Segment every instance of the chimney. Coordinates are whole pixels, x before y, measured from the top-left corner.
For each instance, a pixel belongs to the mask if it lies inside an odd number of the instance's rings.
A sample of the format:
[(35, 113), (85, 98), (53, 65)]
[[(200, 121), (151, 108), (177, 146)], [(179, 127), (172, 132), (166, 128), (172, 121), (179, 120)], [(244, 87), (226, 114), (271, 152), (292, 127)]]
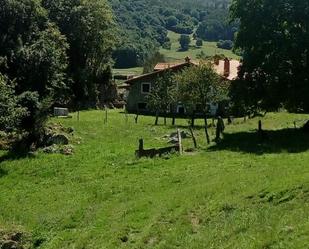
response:
[(230, 62), (228, 58), (225, 58), (224, 61), (224, 76), (227, 77), (230, 75)]
[(190, 63), (191, 61), (191, 59), (188, 55), (185, 59), (186, 64), (187, 63)]

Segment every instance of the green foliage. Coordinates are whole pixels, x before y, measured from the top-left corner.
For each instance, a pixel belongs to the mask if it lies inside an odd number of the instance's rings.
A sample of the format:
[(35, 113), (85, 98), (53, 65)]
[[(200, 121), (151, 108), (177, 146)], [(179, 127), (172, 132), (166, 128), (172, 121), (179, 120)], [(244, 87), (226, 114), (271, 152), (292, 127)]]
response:
[(23, 107), (18, 103), (18, 98), (15, 94), (14, 89), (14, 85), (4, 76), (0, 74), (0, 131), (3, 131), (8, 132), (16, 130), (17, 126), (18, 128), (22, 119), (26, 114), (26, 109)]
[(210, 41), (229, 40), (234, 40), (234, 35), (237, 30), (238, 27), (237, 22), (231, 23), (229, 23), (228, 17), (228, 15), (229, 17), (228, 10), (221, 11), (223, 10), (215, 10), (211, 12), (211, 14), (206, 16), (199, 24), (195, 33), (195, 36), (204, 40)]
[(196, 67), (189, 67), (183, 70), (180, 74), (175, 76), (175, 80), (178, 84), (179, 89), (178, 90), (179, 100), (187, 106), (189, 110), (194, 111), (197, 105), (201, 106), (202, 109), (205, 114), (209, 111), (207, 106), (211, 103), (218, 103), (222, 101), (227, 99), (228, 87), (227, 82), (223, 81), (218, 74), (214, 71), (213, 67), (210, 63), (206, 63)]
[(43, 0), (43, 6), (48, 10), (49, 18), (57, 24), (62, 32), (67, 38), (69, 45), (68, 53), (69, 61), (69, 74), (73, 81), (72, 89), (75, 97), (75, 102), (81, 102), (85, 105), (89, 104), (93, 106), (97, 105), (98, 93), (98, 88), (100, 84), (108, 84), (108, 77), (110, 69), (112, 50), (115, 42), (114, 27), (115, 27), (111, 11), (106, 1), (102, 0), (85, 1), (79, 0)]
[(218, 44), (217, 42), (217, 47), (220, 48), (230, 50), (233, 48), (233, 42), (230, 40), (219, 40)]
[(176, 86), (173, 73), (171, 71), (167, 71), (152, 84), (151, 91), (148, 97), (148, 104), (150, 109), (157, 113), (160, 112), (167, 113), (169, 110), (171, 104), (175, 103), (176, 95)]
[(166, 60), (164, 55), (159, 52), (158, 52), (153, 55), (153, 56), (149, 58), (145, 61), (143, 69), (143, 73), (148, 73), (153, 72), (153, 70), (156, 64), (158, 63), (165, 62), (165, 60)]
[[(116, 20), (119, 26), (119, 34), (121, 38), (113, 56), (116, 68), (133, 67), (144, 65), (145, 60), (155, 54), (159, 46), (164, 46), (164, 48), (169, 49), (169, 41), (167, 37), (167, 30), (173, 31), (182, 34), (192, 34), (198, 25), (198, 23), (207, 19), (209, 15), (220, 22), (223, 15), (224, 21), (228, 15), (228, 6), (229, 0), (180, 0), (176, 1), (172, 0), (161, 1), (145, 0), (110, 0), (113, 9), (115, 13)], [(217, 14), (212, 15), (213, 12)], [(220, 30), (216, 32), (222, 32)]]
[(198, 47), (202, 47), (203, 45), (203, 40), (199, 38), (196, 40), (196, 46)]
[(182, 34), (179, 39), (180, 49), (183, 51), (187, 51), (189, 48), (190, 42), (191, 44), (191, 40), (190, 36), (183, 34)]
[(308, 29), (309, 5), (308, 1), (295, 1), (291, 0), (277, 1), (260, 1), (234, 0), (232, 6), (232, 17), (240, 21), (240, 28), (236, 38), (235, 45), (236, 49), (243, 51), (244, 58), (240, 73), (241, 86), (245, 89), (237, 92), (247, 92), (249, 95), (249, 101), (241, 95), (235, 94), (236, 98), (241, 98), (247, 107), (253, 107), (251, 109), (276, 110), (282, 106), (292, 111), (309, 112), (309, 78), (308, 47), (309, 33)]
[[(47, 120), (48, 114), (47, 110), (55, 103), (63, 103), (68, 100), (68, 82), (66, 73), (67, 65), (67, 58), (66, 51), (68, 47), (65, 37), (61, 34), (56, 26), (49, 21), (45, 9), (41, 6), (39, 1), (31, 0), (15, 1), (5, 0), (0, 3), (0, 26), (2, 27), (0, 31), (0, 73), (5, 76), (4, 82), (1, 86), (3, 94), (1, 101), (1, 106), (7, 106), (9, 112), (2, 111), (4, 118), (2, 121), (1, 129), (6, 129), (10, 128), (23, 136), (22, 140), (27, 142), (21, 142), (23, 149), (27, 150), (35, 143), (37, 143), (43, 128), (43, 120)], [(15, 86), (9, 85), (12, 80)], [(11, 101), (6, 102), (9, 97)], [(45, 107), (41, 108), (43, 102)]]
[(33, 0), (15, 1), (4, 0), (1, 4), (0, 19), (1, 30), (0, 31), (0, 57), (2, 62), (0, 65), (0, 72), (8, 76), (8, 78), (15, 81), (17, 94), (27, 91), (33, 91), (38, 92), (41, 98), (49, 96), (55, 96), (66, 89), (66, 73), (67, 61), (66, 50), (68, 46), (65, 37), (61, 35), (57, 27), (50, 23), (47, 17), (46, 12), (39, 4), (38, 2)]

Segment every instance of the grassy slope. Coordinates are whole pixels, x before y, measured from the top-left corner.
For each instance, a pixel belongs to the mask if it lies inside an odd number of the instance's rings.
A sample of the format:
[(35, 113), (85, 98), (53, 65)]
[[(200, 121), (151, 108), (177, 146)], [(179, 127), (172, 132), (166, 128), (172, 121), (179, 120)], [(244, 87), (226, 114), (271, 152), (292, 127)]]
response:
[(143, 68), (141, 67), (134, 67), (134, 68), (118, 69), (113, 69), (113, 74), (116, 75), (138, 75), (142, 74), (143, 70)]
[[(232, 51), (223, 49), (217, 48), (216, 42), (203, 42), (203, 46), (200, 48), (195, 47), (195, 40), (192, 40), (190, 49), (187, 51), (179, 51), (179, 42), (178, 40), (180, 35), (174, 32), (169, 31), (168, 36), (172, 42), (171, 50), (167, 50), (162, 48), (161, 47), (160, 52), (165, 55), (167, 61), (173, 62), (178, 61), (184, 61), (184, 58), (188, 56), (193, 59), (196, 59), (196, 56), (202, 51), (208, 56), (213, 56), (217, 54), (222, 54), (230, 58), (239, 59), (239, 56), (235, 55)], [(119, 69), (113, 69), (113, 74), (136, 75), (142, 74), (144, 68), (140, 67), (135, 68)]]
[(197, 54), (198, 54), (202, 51), (208, 56), (213, 56), (217, 54), (223, 54), (228, 57), (238, 59), (236, 58), (240, 58), (232, 52), (233, 51), (221, 49), (216, 47), (216, 42), (203, 42), (203, 46), (200, 48), (196, 48), (195, 45), (196, 40), (192, 40), (190, 49), (189, 50), (184, 52), (180, 51), (179, 50), (180, 45), (178, 40), (180, 35), (176, 33), (169, 31), (168, 36), (170, 38), (172, 45), (171, 50), (161, 49), (160, 52), (166, 56), (167, 60), (171, 61), (180, 60), (184, 60), (184, 58), (188, 56), (192, 58), (192, 59), (196, 59)]
[[(35, 234), (36, 238), (42, 241), (41, 248), (109, 248), (184, 248), (188, 249), (215, 248), (308, 248), (309, 234), (309, 137), (301, 134), (293, 134), (293, 130), (274, 131), (270, 136), (271, 144), (258, 145), (253, 130), (257, 125), (257, 119), (244, 123), (238, 119), (237, 124), (227, 127), (226, 141), (216, 148), (214, 144), (206, 150), (204, 142), (203, 129), (197, 129), (198, 140), (202, 149), (196, 155), (172, 156), (168, 159), (149, 159), (135, 160), (134, 153), (140, 137), (144, 137), (146, 147), (166, 145), (161, 136), (175, 130), (175, 127), (152, 126), (153, 118), (141, 117), (138, 125), (134, 124), (132, 115), (126, 124), (124, 115), (114, 111), (110, 112), (108, 125), (103, 125), (103, 113), (98, 111), (82, 112), (80, 123), (74, 119), (60, 121), (66, 125), (75, 127), (77, 135), (81, 137), (81, 144), (76, 146), (75, 156), (50, 155), (40, 154), (35, 158), (11, 159), (0, 164), (0, 227), (11, 229), (17, 226)], [(269, 114), (263, 121), (265, 129), (278, 129), (292, 127), (295, 119), (302, 120), (307, 117), (301, 115), (281, 114)], [(190, 140), (185, 140), (186, 148), (191, 144)], [(125, 236), (129, 237), (127, 242), (121, 241)], [(211, 130), (212, 137), (215, 130)]]

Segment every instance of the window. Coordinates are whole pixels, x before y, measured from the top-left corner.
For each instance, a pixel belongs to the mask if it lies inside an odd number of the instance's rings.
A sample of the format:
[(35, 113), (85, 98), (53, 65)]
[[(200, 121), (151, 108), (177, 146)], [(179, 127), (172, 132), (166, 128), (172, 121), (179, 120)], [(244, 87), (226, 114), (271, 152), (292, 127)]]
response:
[(146, 110), (147, 106), (147, 103), (138, 103), (138, 110)]
[(141, 88), (141, 92), (142, 94), (146, 94), (150, 93), (151, 88), (151, 84), (149, 83), (142, 83)]

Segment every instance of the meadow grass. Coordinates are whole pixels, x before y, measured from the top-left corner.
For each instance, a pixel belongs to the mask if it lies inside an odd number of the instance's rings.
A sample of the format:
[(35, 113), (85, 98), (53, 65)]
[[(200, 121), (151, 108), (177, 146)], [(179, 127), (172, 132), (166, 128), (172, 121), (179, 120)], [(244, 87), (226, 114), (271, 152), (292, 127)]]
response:
[(139, 75), (143, 73), (143, 67), (135, 67), (131, 68), (120, 69), (114, 68), (113, 70), (113, 75)]
[(217, 47), (217, 43), (215, 42), (210, 42), (204, 41), (202, 47), (196, 47), (195, 44), (196, 41), (192, 39), (190, 47), (188, 51), (181, 51), (178, 39), (179, 39), (180, 35), (174, 32), (170, 31), (168, 31), (168, 37), (170, 38), (171, 44), (171, 48), (170, 50), (161, 48), (160, 52), (165, 55), (166, 59), (169, 61), (175, 61), (180, 60), (182, 61), (188, 56), (193, 59), (197, 59), (197, 55), (201, 53), (202, 51), (204, 52), (206, 56), (213, 56), (217, 54), (222, 54), (229, 58), (235, 59), (239, 59), (240, 57), (235, 54), (230, 50), (221, 49)]
[[(309, 232), (309, 135), (294, 129), (293, 121), (298, 120), (299, 127), (309, 116), (283, 113), (267, 115), (263, 120), (264, 129), (269, 131), (267, 140), (261, 144), (256, 134), (258, 118), (244, 122), (240, 119), (235, 120), (233, 125), (227, 125), (225, 139), (219, 144), (206, 145), (201, 121), (197, 122), (195, 131), (200, 150), (180, 156), (176, 154), (154, 159), (136, 159), (134, 153), (138, 146), (138, 138), (144, 138), (146, 148), (166, 146), (167, 142), (163, 137), (179, 128), (186, 129), (186, 120), (177, 120), (177, 126), (165, 125), (154, 126), (154, 117), (140, 117), (138, 124), (134, 124), (134, 116), (127, 117), (119, 111), (109, 111), (108, 124), (103, 124), (104, 115), (103, 111), (86, 111), (81, 113), (79, 123), (73, 113), (73, 119), (62, 120), (52, 119), (51, 122), (60, 122), (75, 129), (75, 151), (74, 156), (50, 155), (39, 152), (35, 157), (18, 158), (13, 156), (6, 156), (8, 152), (1, 152), (0, 167), (0, 228), (7, 230), (21, 230), (31, 234), (36, 248), (57, 249), (62, 248), (83, 249), (108, 248), (158, 248), (162, 249), (175, 248), (195, 249), (208, 248), (308, 248)], [(192, 148), (191, 139), (184, 139), (184, 148)], [(214, 139), (215, 130), (211, 127), (210, 134)]]

